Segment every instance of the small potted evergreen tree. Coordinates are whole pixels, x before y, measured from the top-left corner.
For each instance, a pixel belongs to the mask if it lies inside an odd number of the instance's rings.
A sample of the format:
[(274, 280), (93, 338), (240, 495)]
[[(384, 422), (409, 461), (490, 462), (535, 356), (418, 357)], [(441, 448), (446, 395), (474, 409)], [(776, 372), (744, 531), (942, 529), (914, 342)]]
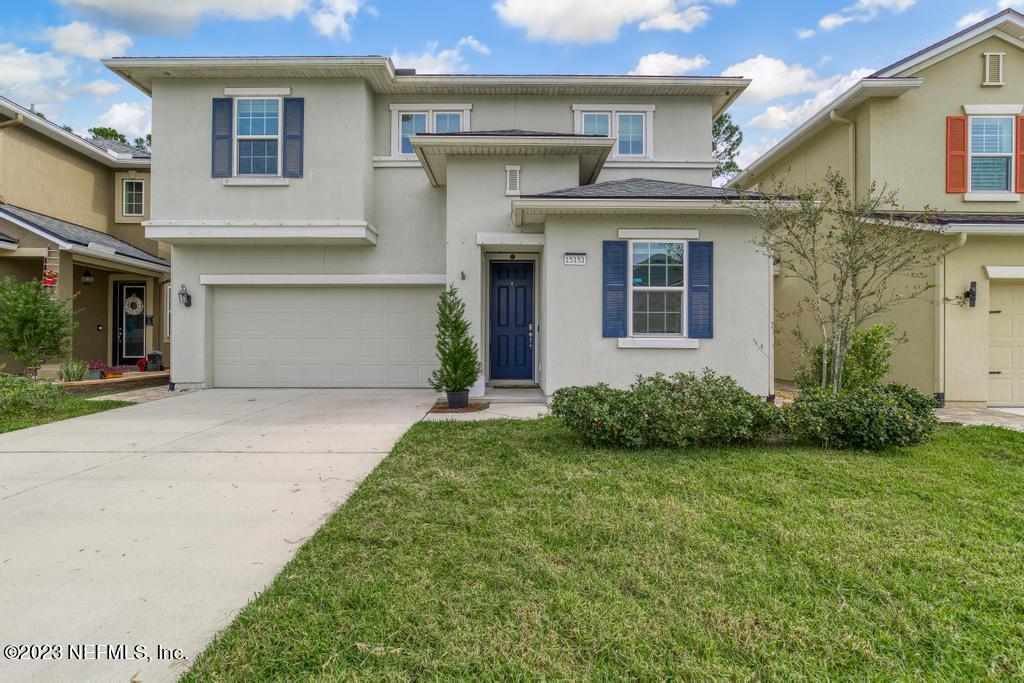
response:
[(468, 396), (470, 387), (474, 384), (482, 371), (477, 344), (470, 334), (470, 326), (465, 317), (465, 305), (454, 286), (450, 286), (442, 292), (437, 305), (438, 320), (437, 325), (436, 351), (440, 366), (432, 375), (430, 379), (431, 386), (437, 391), (446, 391), (448, 408), (464, 408), (468, 406)]

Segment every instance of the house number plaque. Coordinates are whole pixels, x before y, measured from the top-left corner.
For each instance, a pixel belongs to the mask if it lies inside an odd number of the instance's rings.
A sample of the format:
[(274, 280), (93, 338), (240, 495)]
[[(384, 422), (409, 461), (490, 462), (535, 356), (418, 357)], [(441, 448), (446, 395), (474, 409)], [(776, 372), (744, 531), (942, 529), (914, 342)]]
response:
[(587, 255), (584, 253), (564, 253), (564, 265), (569, 266), (585, 266), (587, 262)]

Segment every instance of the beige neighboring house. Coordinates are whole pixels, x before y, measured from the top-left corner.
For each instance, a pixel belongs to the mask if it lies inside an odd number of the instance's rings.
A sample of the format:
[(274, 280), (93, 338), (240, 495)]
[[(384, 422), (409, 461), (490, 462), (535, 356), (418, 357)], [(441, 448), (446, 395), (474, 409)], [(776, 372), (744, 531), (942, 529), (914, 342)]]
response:
[[(164, 291), (170, 274), (169, 249), (146, 237), (141, 223), (150, 215), (150, 154), (114, 141), (84, 139), (0, 96), (0, 277), (12, 275), (22, 280), (41, 279), (45, 270), (57, 273), (55, 292), (58, 297), (73, 297), (78, 325), (73, 338), (72, 356), (86, 361), (99, 360), (112, 365), (131, 365), (155, 351), (169, 359), (170, 347), (169, 312)], [(58, 361), (41, 370), (41, 376), (54, 376)], [(15, 363), (3, 357), (7, 371), (21, 371)]]
[(443, 285), (459, 288), (485, 368), (472, 393), (503, 385), (539, 387), (548, 394), (563, 386), (599, 382), (626, 386), (639, 374), (715, 368), (762, 397), (771, 394), (771, 260), (752, 245), (758, 229), (733, 190), (712, 187), (712, 123), (750, 83), (743, 78), (686, 76), (426, 75), (395, 68), (388, 57), (117, 58), (104, 64), (153, 98), (155, 186), (147, 236), (174, 246), (172, 289), (188, 296), (174, 303), (173, 381), (183, 387), (424, 387), (434, 366), (435, 306)]
[[(1024, 406), (1024, 115), (1024, 15), (1008, 9), (915, 53), (863, 79), (807, 121), (733, 180), (735, 188), (768, 190), (779, 178), (800, 186), (821, 181), (828, 167), (843, 173), (862, 198), (871, 180), (899, 191), (899, 200), (911, 213), (929, 207), (943, 211), (937, 222), (949, 250), (931, 275), (935, 288), (926, 300), (907, 301), (889, 316), (909, 338), (895, 353), (893, 376), (952, 404)], [(777, 329), (776, 371), (778, 379), (792, 380), (797, 351), (788, 320)], [(775, 278), (775, 311), (791, 312), (805, 293), (793, 278)], [(974, 291), (971, 304), (960, 306), (946, 300)]]

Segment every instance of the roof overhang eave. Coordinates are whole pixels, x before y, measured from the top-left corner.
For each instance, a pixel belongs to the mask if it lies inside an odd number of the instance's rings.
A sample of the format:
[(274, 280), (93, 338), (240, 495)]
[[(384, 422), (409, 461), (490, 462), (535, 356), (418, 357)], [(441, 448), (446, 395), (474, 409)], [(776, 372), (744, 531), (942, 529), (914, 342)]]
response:
[[(512, 212), (513, 222), (517, 227), (530, 222), (542, 222), (547, 215), (668, 215), (701, 214), (738, 215), (747, 214), (760, 203), (756, 200), (698, 199), (592, 198), (543, 198), (526, 197), (512, 200)], [(795, 210), (800, 205), (796, 202), (783, 201), (778, 204)]]

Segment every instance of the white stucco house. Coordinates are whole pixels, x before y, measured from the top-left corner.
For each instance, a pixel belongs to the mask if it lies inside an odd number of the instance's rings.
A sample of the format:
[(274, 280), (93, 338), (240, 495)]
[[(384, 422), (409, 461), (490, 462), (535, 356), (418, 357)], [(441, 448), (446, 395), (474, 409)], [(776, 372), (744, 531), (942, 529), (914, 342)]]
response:
[(425, 387), (434, 361), (435, 304), (443, 285), (458, 287), (481, 348), (484, 371), (472, 393), (503, 385), (539, 386), (548, 394), (563, 386), (601, 381), (624, 387), (638, 374), (711, 368), (731, 375), (753, 393), (772, 395), (772, 263), (751, 243), (757, 231), (735, 191), (712, 187), (711, 124), (741, 93), (750, 81), (729, 77), (482, 75), (419, 75), (382, 57), (256, 57), (248, 58), (115, 58), (104, 64), (152, 97), (154, 162), (148, 237), (172, 245), (173, 382), (180, 387)]

